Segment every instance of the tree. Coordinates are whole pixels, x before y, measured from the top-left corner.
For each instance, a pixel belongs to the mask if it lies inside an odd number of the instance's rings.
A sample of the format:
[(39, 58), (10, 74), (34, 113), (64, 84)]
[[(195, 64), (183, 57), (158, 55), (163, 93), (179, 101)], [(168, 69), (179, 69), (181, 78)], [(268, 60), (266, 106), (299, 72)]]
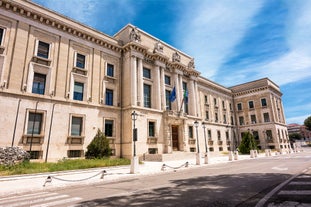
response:
[(111, 150), (109, 145), (109, 141), (103, 133), (98, 129), (97, 133), (94, 138), (91, 142), (87, 147), (86, 157), (87, 159), (98, 158), (109, 157), (111, 154)]
[(255, 140), (253, 136), (250, 132), (247, 132), (243, 133), (243, 134), (241, 143), (239, 147), (239, 152), (241, 152), (243, 154), (249, 154), (250, 152), (250, 150), (257, 149), (257, 146)]
[(291, 133), (293, 134), (289, 134), (289, 139), (292, 141), (299, 140), (303, 138), (301, 134), (299, 133)]
[(308, 130), (311, 130), (311, 116), (310, 116), (304, 120), (304, 124)]

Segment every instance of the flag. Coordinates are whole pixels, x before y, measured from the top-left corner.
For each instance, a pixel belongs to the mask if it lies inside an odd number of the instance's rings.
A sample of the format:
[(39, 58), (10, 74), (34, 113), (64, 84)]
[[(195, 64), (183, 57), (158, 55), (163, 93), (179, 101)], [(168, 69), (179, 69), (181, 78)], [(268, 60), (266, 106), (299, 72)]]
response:
[(188, 92), (185, 88), (184, 93), (184, 98), (183, 96), (184, 100), (184, 101), (187, 105), (188, 103)]
[(169, 98), (170, 102), (174, 102), (176, 99), (176, 92), (175, 85), (171, 93), (170, 94)]

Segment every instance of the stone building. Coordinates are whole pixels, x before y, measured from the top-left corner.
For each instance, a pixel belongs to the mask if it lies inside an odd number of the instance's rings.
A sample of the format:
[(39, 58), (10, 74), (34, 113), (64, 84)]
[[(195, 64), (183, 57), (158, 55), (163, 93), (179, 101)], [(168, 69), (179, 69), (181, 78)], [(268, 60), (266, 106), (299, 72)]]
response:
[[(194, 58), (154, 37), (131, 24), (127, 25), (112, 37), (95, 30), (87, 26), (28, 1), (0, 0), (0, 122), (0, 146), (19, 146), (32, 153), (34, 159), (54, 161), (66, 157), (83, 157), (87, 146), (95, 135), (98, 129), (102, 130), (110, 141), (110, 145), (113, 150), (113, 156), (130, 158), (133, 154), (133, 122), (131, 114), (135, 111), (138, 115), (135, 123), (138, 133), (138, 139), (135, 143), (138, 156), (148, 158), (148, 155), (155, 155), (161, 160), (161, 156), (184, 153), (203, 152), (207, 149), (216, 153), (230, 150), (237, 147), (241, 139), (241, 133), (250, 130), (257, 138), (258, 143), (261, 148), (269, 147), (277, 150), (288, 149), (288, 137), (279, 87), (267, 78), (227, 88), (202, 77), (195, 67)], [(199, 126), (194, 125), (195, 121), (199, 122)]]

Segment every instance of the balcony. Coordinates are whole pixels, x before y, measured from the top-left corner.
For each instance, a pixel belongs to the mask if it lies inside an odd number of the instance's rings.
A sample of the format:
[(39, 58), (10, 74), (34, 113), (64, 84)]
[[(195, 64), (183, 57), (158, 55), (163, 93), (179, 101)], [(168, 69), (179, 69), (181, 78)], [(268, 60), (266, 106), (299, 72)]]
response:
[(157, 142), (158, 138), (153, 138), (155, 137), (151, 138), (147, 138), (147, 143), (150, 144), (157, 144)]

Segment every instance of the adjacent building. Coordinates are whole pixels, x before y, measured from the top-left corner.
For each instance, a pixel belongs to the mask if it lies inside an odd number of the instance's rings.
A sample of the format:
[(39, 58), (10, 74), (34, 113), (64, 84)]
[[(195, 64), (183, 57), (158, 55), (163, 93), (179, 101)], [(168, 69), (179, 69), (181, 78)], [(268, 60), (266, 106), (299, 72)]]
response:
[[(0, 146), (19, 146), (32, 153), (34, 159), (53, 161), (66, 157), (83, 157), (87, 146), (95, 135), (98, 129), (102, 130), (110, 141), (113, 156), (130, 158), (133, 154), (133, 127), (137, 128), (138, 136), (135, 144), (137, 155), (143, 158), (153, 155), (159, 159), (164, 155), (180, 152), (188, 153), (208, 150), (215, 153), (235, 149), (239, 144), (243, 133), (248, 131), (254, 134), (260, 149), (271, 148), (279, 151), (289, 149), (288, 135), (285, 120), (280, 88), (268, 78), (257, 80), (228, 88), (202, 77), (195, 67), (194, 58), (156, 38), (131, 24), (127, 25), (112, 37), (94, 29), (28, 1), (0, 0)], [(131, 114), (135, 111), (139, 116), (133, 122)], [(195, 125), (196, 120), (199, 124)]]

